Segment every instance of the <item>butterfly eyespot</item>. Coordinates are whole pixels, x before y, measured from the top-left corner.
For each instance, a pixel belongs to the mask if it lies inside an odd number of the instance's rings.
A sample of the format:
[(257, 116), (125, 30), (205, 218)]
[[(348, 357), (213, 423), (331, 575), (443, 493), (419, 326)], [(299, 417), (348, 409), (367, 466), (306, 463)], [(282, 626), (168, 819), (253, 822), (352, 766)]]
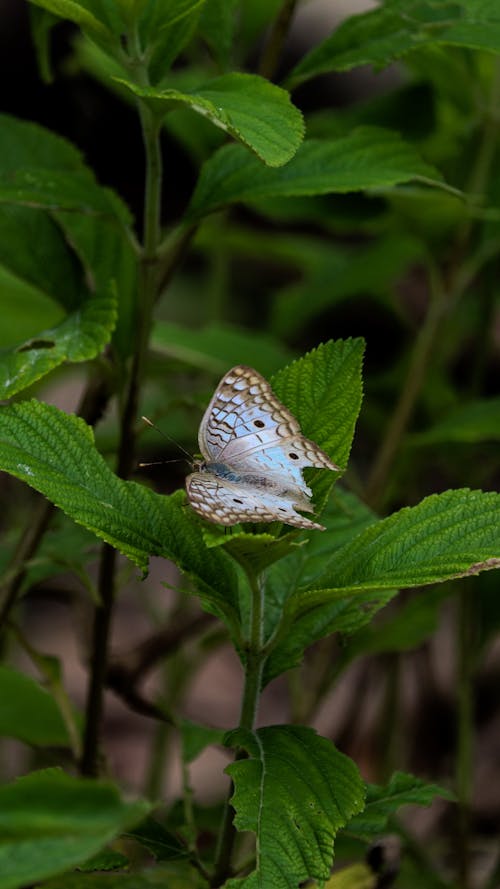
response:
[(321, 526), (300, 515), (300, 511), (310, 511), (312, 493), (302, 476), (301, 468), (305, 465), (337, 469), (321, 449), (302, 435), (298, 421), (278, 399), (265, 379), (252, 369), (241, 364), (226, 373), (219, 384), (202, 419), (198, 436), (203, 461), (194, 467), (187, 483), (188, 499), (195, 510), (213, 523), (228, 525), (238, 522), (281, 521), (299, 528), (321, 528)]

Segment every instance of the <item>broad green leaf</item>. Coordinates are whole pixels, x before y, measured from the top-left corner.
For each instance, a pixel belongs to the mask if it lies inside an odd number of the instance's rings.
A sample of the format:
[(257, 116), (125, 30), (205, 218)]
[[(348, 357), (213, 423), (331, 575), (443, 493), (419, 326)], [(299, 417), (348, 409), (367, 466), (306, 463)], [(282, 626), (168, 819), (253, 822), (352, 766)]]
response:
[(56, 702), (52, 696), (35, 680), (14, 669), (0, 665), (0, 736), (14, 738), (35, 746), (69, 746), (68, 734)]
[(78, 870), (83, 873), (99, 871), (110, 871), (128, 867), (129, 863), (129, 859), (123, 855), (110, 849), (103, 849), (78, 867)]
[(251, 331), (226, 323), (213, 323), (201, 328), (188, 328), (172, 322), (158, 321), (154, 325), (151, 342), (152, 349), (171, 358), (175, 358), (192, 367), (221, 375), (233, 365), (243, 363), (253, 366), (266, 377), (274, 372), (292, 358), (290, 351), (275, 338), (262, 332)]
[(302, 145), (293, 159), (277, 171), (263, 166), (239, 146), (229, 145), (222, 147), (203, 167), (187, 212), (187, 219), (193, 221), (225, 205), (237, 202), (251, 202), (269, 198), (323, 195), (333, 193), (344, 193), (392, 186), (413, 180), (439, 186), (441, 178), (437, 170), (423, 161), (418, 152), (411, 144), (404, 142), (397, 133), (377, 127), (360, 127), (348, 135), (334, 140), (309, 139)]
[[(298, 419), (303, 433), (318, 444), (333, 460), (343, 470), (348, 461), (355, 425), (360, 408), (362, 396), (361, 372), (364, 347), (364, 342), (360, 338), (326, 342), (272, 376), (270, 382), (276, 394)], [(334, 474), (326, 470), (314, 470), (309, 474), (314, 495), (318, 504), (323, 504), (334, 480)]]
[(368, 784), (366, 790), (366, 804), (361, 814), (356, 814), (347, 824), (345, 830), (368, 842), (372, 842), (374, 838), (387, 830), (389, 817), (405, 805), (429, 806), (437, 796), (451, 801), (455, 798), (448, 790), (433, 784), (429, 784), (413, 775), (400, 772), (395, 772), (386, 786), (372, 785)]
[(198, 592), (208, 606), (234, 623), (236, 619), (235, 602), (235, 571), (228, 557), (219, 548), (210, 550), (205, 547), (199, 523), (193, 519), (180, 492), (169, 497), (159, 495), (138, 483), (124, 481), (115, 476), (95, 448), (92, 429), (82, 420), (41, 402), (32, 401), (0, 407), (0, 468), (21, 479), (43, 494), (71, 518), (119, 550), (143, 570), (147, 568), (149, 556), (156, 555), (171, 559), (196, 582)]
[(238, 730), (229, 734), (226, 741), (227, 745), (243, 747), (249, 755), (247, 759), (237, 761), (225, 769), (234, 781), (235, 790), (231, 801), (236, 813), (234, 822), (238, 830), (255, 832), (256, 838), (256, 869), (247, 877), (227, 881), (227, 889), (252, 889), (265, 886), (275, 889), (287, 889), (311, 878), (323, 880), (329, 876), (332, 864), (335, 835), (348, 819), (363, 808), (363, 783), (353, 762), (334, 748), (332, 743), (309, 728), (282, 725), (265, 727), (256, 731)]
[(98, 355), (109, 341), (116, 321), (116, 297), (111, 293), (99, 293), (88, 299), (79, 310), (71, 314), (57, 327), (39, 332), (35, 337), (13, 349), (0, 353), (0, 397), (5, 399), (21, 391), (64, 362), (80, 362), (89, 360)]
[(498, 5), (485, 4), (478, 0), (442, 0), (437, 4), (430, 0), (391, 0), (378, 8), (349, 18), (338, 27), (334, 32), (305, 56), (292, 71), (288, 79), (288, 84), (294, 87), (305, 80), (332, 71), (344, 71), (356, 66), (370, 64), (379, 69), (412, 52), (436, 46), (457, 46), (500, 53), (500, 14)]
[(173, 89), (143, 88), (125, 79), (118, 80), (135, 94), (148, 101), (157, 112), (163, 115), (179, 105), (187, 105), (194, 111), (205, 116), (213, 123), (247, 146), (267, 165), (275, 167), (285, 164), (293, 157), (302, 140), (304, 128), (301, 113), (291, 102), (287, 92), (255, 74), (231, 73), (214, 79), (196, 89), (185, 92)]
[(168, 77), (173, 62), (189, 44), (195, 34), (205, 0), (175, 0), (174, 3), (159, 2), (155, 3), (147, 2), (144, 7), (144, 13), (140, 26), (143, 45), (150, 45), (150, 59), (148, 64), (150, 84), (159, 84)]
[(422, 445), (448, 443), (475, 443), (485, 441), (498, 441), (500, 437), (500, 398), (491, 398), (479, 399), (456, 407), (446, 414), (428, 430), (414, 435), (409, 439), (409, 444)]
[(321, 603), (353, 593), (419, 586), (474, 574), (481, 571), (500, 567), (500, 541), (498, 535), (500, 519), (500, 495), (496, 493), (459, 489), (429, 496), (415, 507), (407, 507), (372, 525), (336, 553), (330, 564), (326, 564), (323, 576), (318, 578), (304, 591), (293, 594), (287, 604), (297, 615)]
[(0, 889), (16, 889), (72, 868), (87, 859), (124, 830), (131, 827), (143, 818), (150, 806), (144, 802), (126, 803), (121, 800), (114, 784), (70, 777), (56, 768), (28, 775), (0, 788)]

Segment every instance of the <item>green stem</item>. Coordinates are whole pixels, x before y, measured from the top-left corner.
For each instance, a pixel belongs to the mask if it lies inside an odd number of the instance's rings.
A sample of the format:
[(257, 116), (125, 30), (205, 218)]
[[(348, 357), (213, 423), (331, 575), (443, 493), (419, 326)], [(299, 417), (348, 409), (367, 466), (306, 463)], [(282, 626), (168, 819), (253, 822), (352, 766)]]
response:
[(442, 319), (448, 306), (449, 296), (442, 284), (437, 282), (434, 275), (434, 284), (426, 317), (414, 344), (406, 377), (400, 396), (386, 430), (382, 443), (374, 461), (373, 467), (366, 486), (365, 499), (374, 508), (379, 506), (392, 466), (424, 382)]
[[(160, 240), (160, 209), (162, 178), (161, 152), (159, 135), (160, 123), (145, 104), (139, 103), (139, 110), (142, 128), (146, 162), (143, 245), (140, 261), (138, 284), (139, 288), (138, 301), (139, 314), (137, 339), (121, 421), (117, 474), (122, 478), (127, 478), (133, 465), (135, 452), (135, 423), (138, 411), (138, 401), (145, 365), (154, 304), (157, 296), (158, 270), (158, 247)], [(99, 770), (99, 741), (108, 662), (109, 640), (113, 614), (116, 579), (116, 551), (106, 543), (102, 550), (99, 578), (100, 605), (95, 609), (92, 640), (92, 669), (87, 696), (86, 721), (81, 769), (84, 775), (97, 775)]]
[[(425, 321), (416, 339), (404, 385), (374, 463), (367, 484), (365, 496), (368, 503), (376, 508), (380, 506), (390, 472), (426, 378), (434, 349), (446, 313), (463, 294), (470, 281), (470, 269), (467, 265), (466, 248), (471, 239), (475, 220), (470, 215), (457, 232), (454, 246), (455, 264), (448, 285), (436, 284), (436, 276), (431, 274), (431, 285), (433, 292)], [(490, 176), (498, 142), (498, 108), (500, 101), (500, 64), (497, 62), (483, 119), (483, 125), (473, 168), (467, 184), (467, 192), (476, 201), (482, 198)]]
[(456, 786), (458, 802), (457, 849), (457, 876), (459, 889), (470, 889), (469, 818), (473, 779), (472, 774), (473, 752), (473, 695), (474, 645), (473, 635), (474, 613), (474, 605), (471, 595), (471, 590), (467, 587), (460, 590), (457, 604), (458, 608), (457, 634), (458, 638), (458, 737), (456, 771)]
[(258, 73), (262, 76), (272, 80), (277, 70), (282, 53), (284, 44), (286, 39), (297, 4), (297, 0), (285, 0), (279, 11), (271, 27), (269, 37), (267, 41), (260, 61)]
[[(254, 575), (248, 574), (252, 598), (252, 604), (250, 634), (245, 669), (245, 679), (240, 718), (239, 727), (243, 729), (252, 730), (254, 726), (261, 689), (263, 669), (266, 656), (263, 644), (263, 615), (264, 595), (262, 583)], [(210, 885), (214, 887), (220, 886), (230, 874), (232, 854), (236, 833), (233, 821), (234, 812), (230, 803), (232, 792), (232, 786), (226, 803), (216, 857), (213, 877)], [(240, 749), (235, 756), (235, 760), (243, 759), (246, 755), (244, 751)]]

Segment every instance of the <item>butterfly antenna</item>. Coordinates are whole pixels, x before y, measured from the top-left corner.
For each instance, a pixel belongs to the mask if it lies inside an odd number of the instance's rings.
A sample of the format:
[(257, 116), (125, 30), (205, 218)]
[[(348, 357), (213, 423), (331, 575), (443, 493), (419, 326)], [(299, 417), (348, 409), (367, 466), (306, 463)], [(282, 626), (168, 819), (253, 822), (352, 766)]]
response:
[[(154, 429), (167, 440), (172, 443), (183, 452), (188, 460), (191, 466), (193, 462), (193, 458), (191, 454), (181, 445), (174, 439), (162, 430), (148, 418), (145, 415), (140, 418), (149, 426)], [(178, 462), (182, 462), (179, 460), (171, 460), (167, 461), (160, 461), (165, 463)], [(153, 464), (140, 464), (141, 466), (150, 465), (155, 465)]]

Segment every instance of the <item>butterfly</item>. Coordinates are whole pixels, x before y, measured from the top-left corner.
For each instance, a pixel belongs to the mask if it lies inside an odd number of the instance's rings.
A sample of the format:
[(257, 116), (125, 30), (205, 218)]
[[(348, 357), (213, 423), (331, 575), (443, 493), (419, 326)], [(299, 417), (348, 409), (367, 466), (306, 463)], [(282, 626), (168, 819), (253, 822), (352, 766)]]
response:
[(313, 442), (303, 436), (298, 422), (274, 394), (268, 382), (255, 369), (238, 364), (225, 374), (218, 385), (200, 424), (198, 439), (203, 460), (194, 466), (195, 471), (186, 478), (186, 488), (189, 501), (194, 510), (209, 521), (228, 526), (238, 523), (279, 521), (301, 528), (325, 530), (322, 526), (296, 512), (314, 512), (310, 500), (312, 493), (303, 478), (302, 467), (309, 466), (339, 471), (339, 467)]

